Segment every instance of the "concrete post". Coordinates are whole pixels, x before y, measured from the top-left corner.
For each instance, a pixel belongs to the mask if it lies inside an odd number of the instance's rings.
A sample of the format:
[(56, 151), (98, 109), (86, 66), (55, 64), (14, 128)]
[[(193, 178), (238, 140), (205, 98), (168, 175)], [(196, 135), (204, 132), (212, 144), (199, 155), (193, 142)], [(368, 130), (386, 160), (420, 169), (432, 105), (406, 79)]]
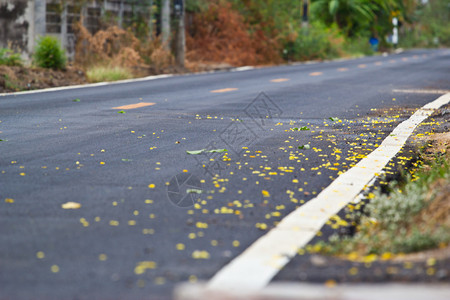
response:
[(64, 49), (68, 49), (68, 45), (67, 28), (68, 27), (67, 16), (68, 11), (67, 2), (64, 2), (63, 5), (63, 10), (61, 16), (61, 44), (63, 48)]
[(123, 19), (124, 5), (123, 1), (120, 1), (119, 13), (118, 18), (118, 24), (120, 28), (123, 28)]
[(36, 37), (40, 36), (44, 36), (46, 33), (46, 0), (35, 0), (34, 3), (34, 34)]
[(169, 45), (171, 29), (170, 28), (170, 0), (163, 0), (161, 6), (161, 27), (162, 41), (163, 47), (167, 50), (168, 50), (170, 45)]

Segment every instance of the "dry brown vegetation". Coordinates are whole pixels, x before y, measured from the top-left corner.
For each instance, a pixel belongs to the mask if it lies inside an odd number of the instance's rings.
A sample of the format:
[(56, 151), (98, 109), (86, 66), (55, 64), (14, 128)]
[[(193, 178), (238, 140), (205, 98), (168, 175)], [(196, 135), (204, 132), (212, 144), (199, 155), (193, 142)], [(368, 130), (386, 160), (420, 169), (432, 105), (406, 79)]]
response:
[(241, 14), (231, 8), (231, 4), (227, 3), (217, 4), (212, 2), (206, 11), (195, 15), (192, 24), (189, 29), (187, 38), (188, 60), (200, 62), (223, 62), (235, 66), (275, 63), (280, 61), (278, 45), (272, 40), (271, 40), (260, 30), (250, 31)]
[(84, 26), (78, 23), (77, 30), (77, 38), (75, 63), (85, 68), (99, 65), (115, 67), (122, 67), (130, 69), (137, 75), (147, 75), (160, 73), (164, 73), (173, 66), (174, 60), (172, 54), (166, 50), (162, 46), (158, 38), (156, 38), (144, 42), (139, 40), (132, 32), (115, 26), (111, 26), (92, 35)]

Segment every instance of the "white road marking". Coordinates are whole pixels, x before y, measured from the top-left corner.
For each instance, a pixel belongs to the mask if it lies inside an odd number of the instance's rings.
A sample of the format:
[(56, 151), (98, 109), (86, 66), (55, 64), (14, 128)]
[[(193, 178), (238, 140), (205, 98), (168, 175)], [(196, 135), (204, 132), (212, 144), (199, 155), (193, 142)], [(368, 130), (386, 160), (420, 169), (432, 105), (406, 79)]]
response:
[(249, 66), (245, 66), (243, 67), (239, 67), (232, 70), (230, 71), (235, 72), (239, 72), (251, 70), (255, 69), (255, 67)]
[[(76, 89), (93, 87), (97, 87), (109, 85), (114, 85), (118, 84), (138, 82), (154, 80), (164, 78), (169, 78), (177, 75), (174, 74), (163, 74), (161, 75), (157, 75), (140, 78), (123, 80), (111, 82), (104, 82), (89, 84), (76, 85), (60, 87), (50, 88), (35, 90), (17, 92), (9, 93), (0, 93), (0, 97), (5, 96), (21, 95), (34, 94), (48, 92)], [(240, 67), (229, 70), (232, 72), (238, 72), (247, 71), (255, 69), (255, 67), (249, 66), (243, 66), (245, 67)], [(192, 75), (197, 75), (214, 73), (217, 71), (207, 71), (205, 72), (200, 72), (192, 73)]]
[(394, 89), (393, 92), (396, 93), (407, 93), (426, 94), (443, 94), (450, 93), (450, 90), (437, 90), (439, 89), (434, 90), (428, 89), (429, 90), (423, 89)]
[(207, 286), (208, 290), (236, 290), (245, 291), (258, 290), (266, 286), (277, 273), (295, 256), (298, 250), (306, 245), (316, 234), (331, 216), (335, 215), (346, 205), (355, 199), (363, 189), (367, 187), (373, 179), (401, 149), (416, 127), (433, 113), (437, 109), (450, 102), (450, 93), (442, 96), (418, 110), (407, 120), (398, 125), (388, 137), (384, 140), (380, 146), (352, 168), (340, 176), (316, 197), (286, 216), (276, 227), (260, 238), (240, 255), (233, 260), (216, 274), (209, 282)]
[(51, 88), (36, 90), (26, 91), (11, 93), (1, 93), (0, 96), (24, 95), (30, 94), (34, 94), (48, 92), (67, 90), (94, 87), (98, 87), (103, 86), (120, 84), (147, 81), (159, 79), (164, 78), (168, 78), (174, 76), (170, 74), (163, 74), (165, 75), (160, 75), (144, 77), (142, 78), (123, 80), (111, 82), (105, 82), (89, 84), (80, 85), (76, 85), (60, 87)]

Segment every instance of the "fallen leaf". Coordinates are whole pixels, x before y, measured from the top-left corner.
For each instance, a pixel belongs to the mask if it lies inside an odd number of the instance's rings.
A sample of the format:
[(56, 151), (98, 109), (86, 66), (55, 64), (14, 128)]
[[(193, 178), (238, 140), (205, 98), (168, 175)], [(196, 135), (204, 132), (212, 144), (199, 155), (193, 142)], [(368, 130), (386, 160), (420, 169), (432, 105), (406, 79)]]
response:
[(71, 101), (75, 102), (79, 102), (82, 101), (78, 98), (77, 98)]
[(203, 192), (203, 190), (195, 189), (188, 189), (185, 191), (189, 194), (202, 194)]
[(306, 145), (299, 146), (298, 149), (302, 150), (303, 149), (309, 150), (310, 149), (310, 145), (308, 144), (304, 144)]
[(202, 149), (200, 150), (187, 151), (186, 150), (187, 154), (194, 155), (199, 155), (203, 153), (219, 153), (228, 152), (228, 150), (226, 149), (214, 149), (210, 150)]
[(126, 112), (122, 110), (117, 112), (117, 113), (121, 114), (125, 114)]
[(328, 119), (334, 122), (339, 121), (339, 118), (335, 117), (331, 117)]
[(203, 149), (199, 150), (185, 151), (188, 153), (186, 154), (195, 155), (199, 155), (205, 152), (206, 150), (207, 149)]
[(63, 204), (60, 206), (64, 209), (77, 209), (81, 208), (81, 204), (74, 202), (68, 202)]
[(262, 190), (262, 193), (264, 197), (270, 197), (270, 193), (268, 191), (264, 190)]

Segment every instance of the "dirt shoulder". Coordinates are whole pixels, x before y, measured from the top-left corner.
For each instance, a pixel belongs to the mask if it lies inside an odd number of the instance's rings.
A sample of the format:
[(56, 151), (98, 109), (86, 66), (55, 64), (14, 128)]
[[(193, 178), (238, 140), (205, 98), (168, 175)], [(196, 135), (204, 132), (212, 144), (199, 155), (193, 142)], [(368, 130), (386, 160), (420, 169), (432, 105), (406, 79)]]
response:
[(72, 67), (68, 67), (64, 70), (55, 70), (39, 68), (31, 68), (15, 66), (14, 67), (6, 66), (0, 66), (0, 93), (4, 93), (21, 91), (41, 89), (54, 87), (75, 85), (88, 83), (85, 73), (80, 69)]

